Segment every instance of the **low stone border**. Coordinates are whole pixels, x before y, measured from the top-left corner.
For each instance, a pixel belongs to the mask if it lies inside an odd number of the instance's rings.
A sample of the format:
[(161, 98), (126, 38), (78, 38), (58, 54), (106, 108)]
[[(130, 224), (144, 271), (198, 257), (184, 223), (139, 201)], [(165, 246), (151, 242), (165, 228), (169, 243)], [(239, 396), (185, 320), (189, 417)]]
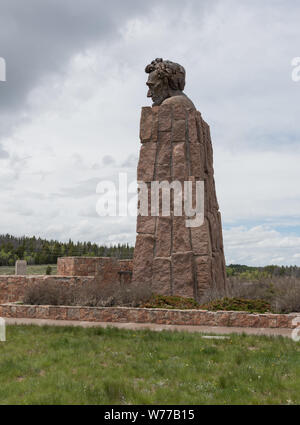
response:
[(43, 319), (66, 320), (73, 320), (103, 322), (138, 323), (149, 323), (173, 325), (217, 326), (240, 327), (267, 328), (296, 328), (298, 324), (292, 323), (294, 318), (300, 317), (300, 313), (284, 314), (251, 314), (246, 312), (226, 311), (219, 311), (215, 312), (204, 310), (180, 310), (137, 308), (117, 307), (93, 307), (71, 306), (48, 306), (10, 304), (0, 304), (0, 317), (17, 318)]

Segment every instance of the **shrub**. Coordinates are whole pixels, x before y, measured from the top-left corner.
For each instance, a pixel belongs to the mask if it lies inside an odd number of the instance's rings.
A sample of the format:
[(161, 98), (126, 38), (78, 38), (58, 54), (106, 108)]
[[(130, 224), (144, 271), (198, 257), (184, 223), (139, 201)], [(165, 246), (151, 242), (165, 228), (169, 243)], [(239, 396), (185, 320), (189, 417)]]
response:
[(148, 285), (142, 284), (136, 284), (122, 285), (118, 282), (110, 285), (106, 285), (96, 279), (94, 282), (84, 285), (78, 292), (76, 299), (76, 305), (95, 306), (100, 306), (104, 307), (109, 306), (126, 306), (137, 307), (141, 305), (141, 303), (145, 302), (151, 297), (152, 293)]
[(300, 312), (300, 278), (281, 276), (269, 278), (262, 278), (258, 281), (243, 280), (238, 277), (233, 276), (228, 279), (228, 290), (208, 289), (202, 296), (199, 303), (192, 299), (174, 296), (153, 295), (149, 287), (142, 284), (138, 285), (134, 284), (122, 285), (118, 282), (108, 285), (103, 284), (100, 279), (95, 278), (92, 282), (81, 285), (70, 285), (50, 277), (41, 283), (35, 284), (29, 287), (25, 291), (24, 301), (26, 304), (55, 305), (110, 306), (125, 306), (155, 308), (197, 309), (201, 308), (217, 310), (238, 310), (258, 312), (270, 311), (280, 313)]
[(278, 313), (300, 312), (300, 279), (295, 277), (287, 276), (279, 276), (265, 277), (261, 276), (258, 280), (249, 280), (240, 276), (237, 277), (233, 276), (227, 278), (227, 290), (225, 290), (210, 288), (203, 294), (200, 300), (201, 305), (208, 304), (211, 302), (225, 298), (237, 298), (251, 300), (260, 300), (270, 304), (272, 311)]
[(46, 275), (51, 275), (52, 273), (52, 268), (49, 264), (46, 269)]
[(63, 282), (59, 282), (52, 278), (49, 278), (40, 283), (34, 284), (26, 288), (23, 300), (25, 304), (46, 305), (71, 305), (94, 306), (131, 306), (136, 307), (150, 299), (152, 294), (150, 288), (145, 285), (135, 285), (131, 284), (127, 286), (122, 285), (118, 282), (109, 285), (105, 285), (97, 278), (91, 282), (81, 285), (68, 285)]
[(271, 305), (263, 300), (256, 299), (256, 300), (237, 298), (226, 298), (213, 301), (207, 304), (201, 306), (201, 308), (214, 311), (222, 310), (225, 311), (244, 311), (252, 313), (255, 312), (260, 313), (271, 312)]
[(190, 298), (186, 298), (177, 296), (170, 296), (153, 294), (151, 298), (144, 304), (141, 306), (148, 308), (154, 308), (177, 309), (196, 309), (200, 307), (198, 303), (194, 299)]
[(30, 286), (25, 289), (24, 297), (23, 300), (25, 304), (42, 305), (74, 305), (74, 301), (76, 297), (74, 289), (73, 291), (62, 283), (60, 283), (51, 278), (46, 280), (41, 283), (37, 283)]
[(290, 278), (279, 278), (284, 281), (284, 285), (274, 285), (274, 295), (272, 299), (272, 305), (275, 311), (282, 313), (300, 312), (300, 279), (294, 278), (288, 277)]

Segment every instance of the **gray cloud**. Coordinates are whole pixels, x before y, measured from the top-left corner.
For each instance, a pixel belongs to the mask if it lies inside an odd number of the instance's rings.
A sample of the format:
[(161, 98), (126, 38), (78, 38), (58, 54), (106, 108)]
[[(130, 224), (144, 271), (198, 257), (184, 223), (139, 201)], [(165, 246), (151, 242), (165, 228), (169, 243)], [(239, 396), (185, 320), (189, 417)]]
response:
[(128, 156), (126, 160), (122, 163), (122, 167), (127, 168), (133, 168), (137, 167), (138, 159), (137, 155), (133, 154), (132, 154)]
[[(110, 2), (95, 0), (42, 0), (28, 0), (24, 3), (17, 0), (1, 0), (0, 29), (0, 56), (5, 58), (7, 65), (7, 82), (0, 86), (0, 136), (7, 134), (16, 123), (16, 113), (23, 108), (28, 94), (40, 81), (53, 73), (61, 73), (72, 55), (83, 50), (101, 40), (106, 41), (119, 36), (118, 30), (122, 23), (130, 17), (132, 18), (146, 12), (158, 2), (154, 0), (150, 3), (134, 0), (115, 0)], [(2, 116), (5, 112), (9, 116)]]
[(54, 197), (75, 198), (83, 198), (88, 197), (92, 195), (95, 195), (96, 191), (96, 187), (100, 179), (98, 178), (92, 178), (85, 181), (82, 181), (78, 183), (74, 183), (74, 186), (72, 187), (61, 188), (60, 193), (57, 193), (51, 195)]
[(4, 150), (4, 149), (0, 144), (0, 159), (5, 159), (9, 157), (9, 156), (8, 152)]
[(115, 163), (115, 159), (110, 155), (105, 155), (102, 159), (102, 164), (105, 166), (111, 166)]

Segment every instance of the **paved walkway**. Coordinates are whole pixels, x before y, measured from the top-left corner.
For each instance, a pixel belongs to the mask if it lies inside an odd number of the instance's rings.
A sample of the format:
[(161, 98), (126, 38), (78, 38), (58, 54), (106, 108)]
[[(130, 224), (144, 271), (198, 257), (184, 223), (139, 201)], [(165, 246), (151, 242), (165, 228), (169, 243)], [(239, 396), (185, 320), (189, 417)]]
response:
[(234, 333), (240, 334), (243, 333), (250, 335), (256, 335), (279, 336), (279, 335), (291, 338), (291, 329), (277, 328), (256, 328), (234, 327), (224, 327), (202, 326), (174, 325), (163, 325), (147, 323), (128, 323), (106, 322), (71, 321), (65, 320), (35, 319), (17, 318), (5, 318), (6, 325), (36, 325), (41, 326), (45, 325), (56, 326), (77, 326), (86, 328), (93, 327), (100, 327), (104, 328), (109, 327), (113, 327), (121, 329), (138, 330), (148, 329), (154, 331), (160, 331), (164, 330), (173, 331), (184, 331), (192, 333), (199, 332), (197, 333), (224, 335)]

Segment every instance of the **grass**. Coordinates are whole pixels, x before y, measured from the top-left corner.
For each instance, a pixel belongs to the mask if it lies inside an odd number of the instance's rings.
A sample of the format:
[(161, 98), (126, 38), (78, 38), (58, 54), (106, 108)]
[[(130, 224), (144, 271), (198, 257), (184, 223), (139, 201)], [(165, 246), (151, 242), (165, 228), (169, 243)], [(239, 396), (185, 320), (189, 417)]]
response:
[(229, 339), (221, 340), (202, 339), (200, 334), (191, 334), (183, 332), (170, 332), (132, 331), (107, 328), (40, 327), (32, 326), (7, 326), (7, 342), (0, 343), (0, 404), (300, 404), (300, 344), (287, 338), (238, 335), (231, 335)]
[[(41, 275), (45, 275), (48, 265), (28, 265), (27, 268), (27, 275), (34, 275), (32, 274)], [(15, 266), (0, 266), (0, 275), (14, 275), (15, 273)], [(57, 272), (57, 265), (52, 265), (51, 263), (52, 273), (54, 276)]]

